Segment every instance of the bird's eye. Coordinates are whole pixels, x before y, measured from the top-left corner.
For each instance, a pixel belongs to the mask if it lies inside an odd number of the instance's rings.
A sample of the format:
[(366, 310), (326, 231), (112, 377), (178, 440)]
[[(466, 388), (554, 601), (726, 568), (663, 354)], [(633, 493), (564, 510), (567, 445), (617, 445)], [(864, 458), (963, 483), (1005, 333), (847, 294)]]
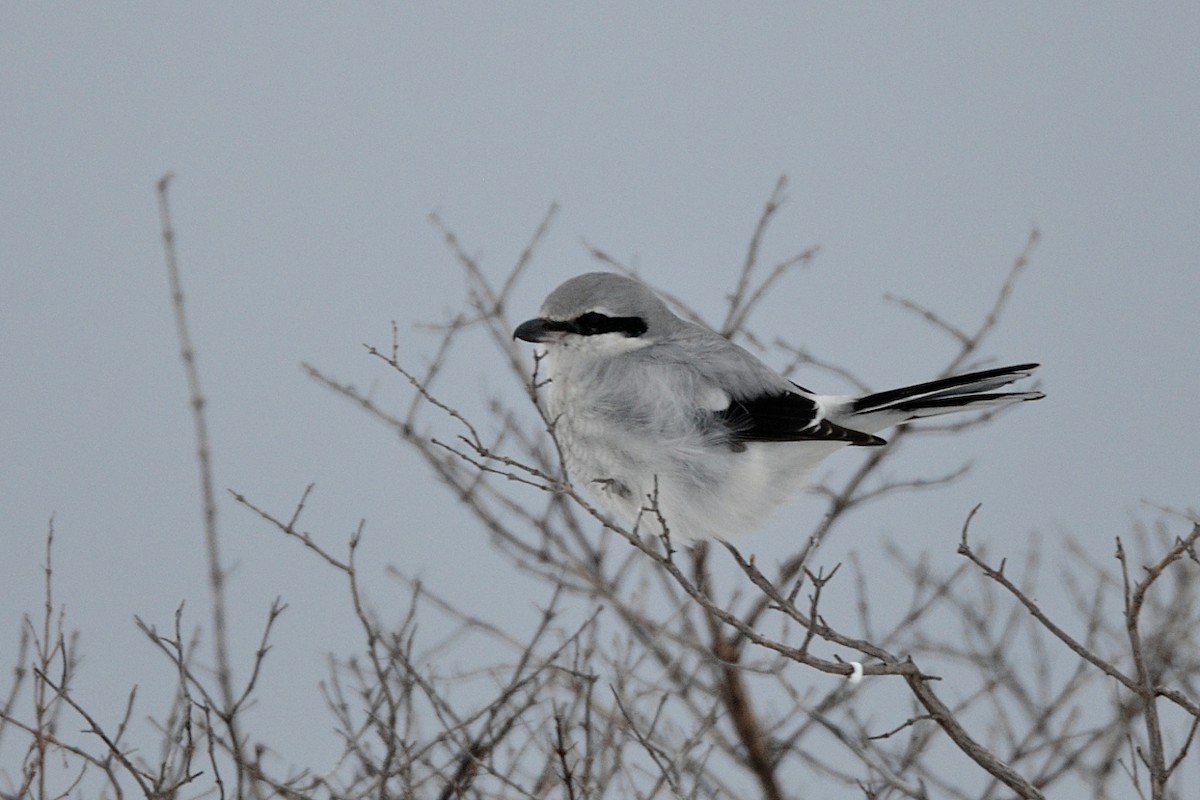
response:
[(575, 325), (578, 333), (584, 335), (594, 335), (612, 330), (610, 317), (597, 312), (588, 312), (575, 319)]
[(583, 336), (591, 336), (612, 333), (616, 333), (628, 338), (634, 338), (642, 336), (647, 330), (647, 326), (644, 320), (639, 317), (612, 317), (600, 312), (588, 312), (583, 314), (566, 324), (571, 332)]

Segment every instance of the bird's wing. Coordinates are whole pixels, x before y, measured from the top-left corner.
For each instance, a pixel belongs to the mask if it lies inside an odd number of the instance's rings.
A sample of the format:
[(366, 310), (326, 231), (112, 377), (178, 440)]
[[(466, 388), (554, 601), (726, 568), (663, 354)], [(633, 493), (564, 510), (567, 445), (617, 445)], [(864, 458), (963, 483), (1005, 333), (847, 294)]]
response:
[(729, 437), (734, 443), (759, 442), (828, 441), (867, 446), (883, 445), (885, 441), (879, 437), (841, 426), (824, 417), (820, 405), (812, 398), (794, 390), (775, 393), (766, 393), (742, 399), (731, 399), (725, 408), (714, 412), (715, 419), (728, 430)]
[(858, 445), (882, 445), (886, 441), (873, 435), (842, 426), (828, 419), (825, 410), (813, 394), (784, 378), (747, 351), (710, 331), (689, 329), (686, 343), (677, 339), (680, 350), (679, 362), (685, 361), (702, 374), (698, 403), (735, 447), (751, 442), (829, 441)]

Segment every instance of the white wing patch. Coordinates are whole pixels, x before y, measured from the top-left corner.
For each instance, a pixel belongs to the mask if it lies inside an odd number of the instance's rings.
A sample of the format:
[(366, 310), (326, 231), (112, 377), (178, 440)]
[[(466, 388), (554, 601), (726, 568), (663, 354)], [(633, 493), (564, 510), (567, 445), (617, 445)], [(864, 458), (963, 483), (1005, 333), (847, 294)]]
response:
[(697, 404), (701, 409), (714, 412), (723, 411), (728, 408), (731, 402), (731, 398), (726, 392), (715, 386), (710, 386), (703, 390), (697, 399)]

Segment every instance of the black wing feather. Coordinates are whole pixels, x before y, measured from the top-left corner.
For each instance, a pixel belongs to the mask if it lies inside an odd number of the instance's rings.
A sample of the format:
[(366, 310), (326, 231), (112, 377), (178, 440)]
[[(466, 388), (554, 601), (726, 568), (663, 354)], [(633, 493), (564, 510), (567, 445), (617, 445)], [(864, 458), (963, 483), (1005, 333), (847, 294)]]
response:
[(814, 400), (796, 393), (784, 392), (731, 401), (728, 407), (716, 413), (716, 417), (728, 428), (731, 439), (735, 446), (750, 442), (839, 441), (853, 445), (872, 446), (885, 444), (885, 439), (841, 426), (826, 419), (820, 419), (818, 405)]

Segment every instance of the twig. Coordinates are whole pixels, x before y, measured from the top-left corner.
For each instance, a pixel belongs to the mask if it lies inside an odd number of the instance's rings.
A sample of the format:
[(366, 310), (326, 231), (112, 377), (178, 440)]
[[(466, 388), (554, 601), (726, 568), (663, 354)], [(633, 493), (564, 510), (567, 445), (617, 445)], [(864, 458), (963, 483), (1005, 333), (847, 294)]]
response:
[[(225, 574), (221, 558), (208, 431), (205, 413), (205, 400), (201, 387), (194, 348), (189, 334), (168, 199), (168, 188), (174, 174), (168, 172), (157, 183), (157, 193), (163, 243), (178, 338), (188, 386), (196, 439), (203, 507), (204, 529), (212, 614), (215, 673), (224, 709), (231, 709), (234, 704), (225, 604)], [(240, 740), (235, 721), (230, 718), (231, 737), (237, 747)], [(242, 790), (242, 771), (239, 766), (239, 795)], [(240, 750), (235, 760), (242, 764)]]
[(81, 706), (59, 685), (54, 682), (43, 672), (35, 669), (35, 675), (55, 692), (57, 696), (61, 699), (85, 720), (89, 726), (89, 732), (97, 736), (104, 744), (109, 752), (134, 779), (144, 794), (148, 797), (153, 797), (151, 786), (147, 779), (131, 762), (105, 731), (85, 709)]
[[(1137, 681), (1117, 669), (1112, 663), (1101, 658), (1068, 634), (1048, 617), (1032, 599), (1004, 575), (1004, 564), (995, 569), (980, 558), (967, 543), (967, 536), (970, 523), (979, 506), (977, 505), (968, 516), (963, 528), (958, 552), (977, 566), (985, 576), (999, 584), (1025, 607), (1038, 623), (1079, 656), (1116, 680), (1132, 692), (1140, 695), (1141, 689)], [(1194, 716), (1200, 713), (1200, 707), (1180, 692), (1159, 687), (1156, 694), (1173, 702), (1189, 714)], [(1186, 545), (1175, 549), (1171, 561), (1175, 560), (1187, 550)], [(1194, 543), (1200, 529), (1198, 525), (1187, 540)]]

